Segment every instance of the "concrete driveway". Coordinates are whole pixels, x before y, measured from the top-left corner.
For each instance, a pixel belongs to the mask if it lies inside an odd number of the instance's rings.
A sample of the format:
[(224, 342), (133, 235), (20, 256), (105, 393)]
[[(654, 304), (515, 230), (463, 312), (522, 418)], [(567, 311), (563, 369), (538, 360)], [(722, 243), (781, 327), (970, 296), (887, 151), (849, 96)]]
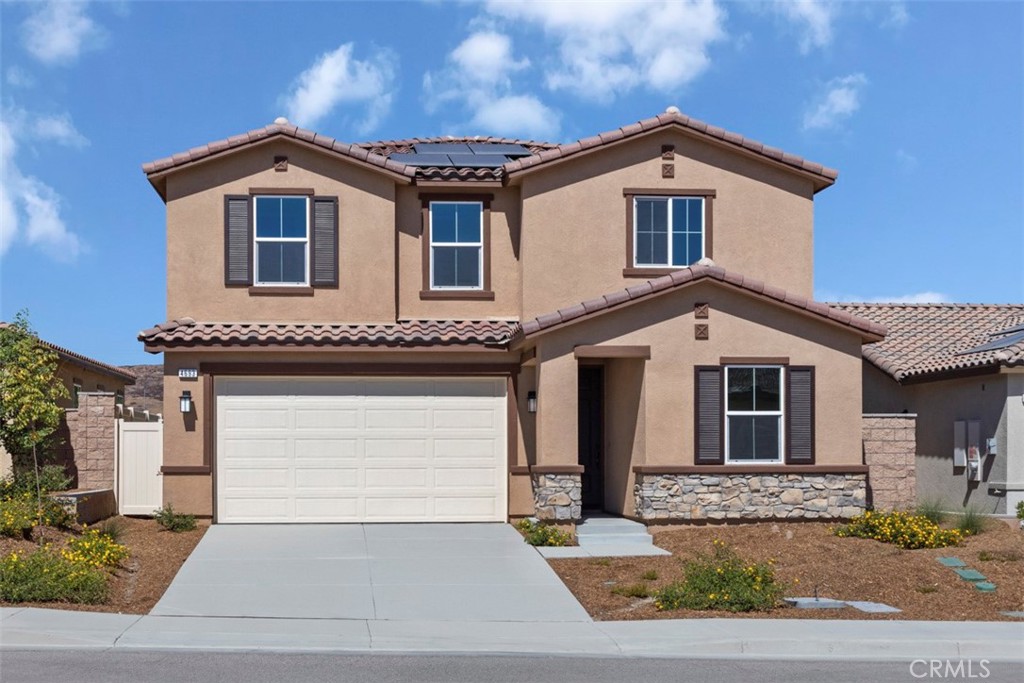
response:
[(508, 524), (377, 524), (373, 525), (215, 525), (210, 528), (151, 613), (155, 615), (178, 616), (465, 621), (590, 621), (589, 616), (539, 554)]

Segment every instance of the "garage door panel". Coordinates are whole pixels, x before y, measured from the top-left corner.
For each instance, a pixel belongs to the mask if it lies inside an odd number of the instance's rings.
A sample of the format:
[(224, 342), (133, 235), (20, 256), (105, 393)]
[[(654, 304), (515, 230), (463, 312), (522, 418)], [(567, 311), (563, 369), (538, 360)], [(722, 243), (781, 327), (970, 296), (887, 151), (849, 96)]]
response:
[(348, 406), (333, 408), (326, 406), (314, 408), (295, 406), (295, 429), (299, 431), (305, 430), (328, 431), (332, 432), (339, 431), (353, 430), (359, 428), (359, 409), (355, 406)]
[(319, 439), (297, 438), (293, 440), (295, 457), (297, 461), (326, 459), (331, 460), (353, 460), (359, 458), (359, 441), (355, 439)]
[(217, 517), (220, 522), (498, 521), (505, 518), (507, 492), (505, 380), (496, 378), (234, 378), (217, 380)]
[(242, 407), (225, 411), (225, 418), (222, 424), (225, 430), (240, 429), (251, 430), (288, 429), (289, 412), (287, 409), (273, 408), (262, 408), (254, 407)]

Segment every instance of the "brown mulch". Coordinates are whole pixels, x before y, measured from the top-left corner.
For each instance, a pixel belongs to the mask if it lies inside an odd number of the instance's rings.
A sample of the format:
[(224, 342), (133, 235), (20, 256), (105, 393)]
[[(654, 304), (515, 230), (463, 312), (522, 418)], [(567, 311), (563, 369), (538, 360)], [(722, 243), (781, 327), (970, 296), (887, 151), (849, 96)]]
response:
[[(201, 523), (195, 531), (177, 533), (166, 531), (151, 519), (120, 517), (124, 535), (118, 541), (129, 548), (130, 556), (121, 566), (114, 570), (110, 585), (110, 595), (106, 604), (84, 605), (64, 603), (18, 603), (18, 606), (25, 606), (134, 614), (146, 614), (155, 606), (182, 565), (208, 528)], [(4, 556), (15, 550), (31, 553), (37, 546), (35, 541), (0, 537), (0, 556)], [(56, 548), (61, 548), (76, 532), (46, 528), (44, 538)], [(0, 601), (0, 605), (7, 606), (12, 604)]]
[[(672, 557), (561, 559), (549, 560), (550, 564), (595, 620), (679, 619), (716, 617), (1011, 621), (999, 612), (1024, 610), (1024, 533), (1001, 521), (993, 519), (982, 534), (967, 539), (960, 547), (931, 550), (903, 550), (891, 545), (867, 539), (835, 537), (828, 523), (765, 523), (738, 525), (675, 527), (653, 530), (655, 544), (673, 553)], [(651, 601), (612, 594), (614, 587), (646, 583), (653, 590), (683, 578), (683, 562), (699, 553), (710, 554), (715, 538), (726, 542), (748, 561), (776, 560), (776, 576), (788, 586), (785, 596), (813, 596), (816, 588), (821, 598), (885, 603), (903, 610), (895, 614), (869, 614), (852, 608), (812, 610), (783, 607), (767, 612), (740, 614), (683, 610), (658, 611)], [(994, 593), (980, 592), (935, 559), (944, 556), (958, 557), (998, 586)], [(657, 572), (657, 580), (644, 581), (641, 575), (652, 570)], [(979, 556), (986, 554), (995, 558), (983, 562)]]

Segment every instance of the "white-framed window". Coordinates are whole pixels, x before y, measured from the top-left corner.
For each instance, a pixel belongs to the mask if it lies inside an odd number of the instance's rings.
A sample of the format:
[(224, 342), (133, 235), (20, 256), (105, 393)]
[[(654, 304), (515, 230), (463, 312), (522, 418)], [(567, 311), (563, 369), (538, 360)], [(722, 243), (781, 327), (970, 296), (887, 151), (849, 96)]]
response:
[(781, 366), (757, 365), (725, 366), (725, 463), (781, 463), (783, 459), (784, 445), (785, 368)]
[(255, 273), (254, 284), (259, 285), (288, 286), (303, 286), (309, 284), (309, 198), (304, 196), (274, 196), (262, 195), (254, 197), (254, 255)]
[(697, 262), (704, 256), (705, 198), (697, 196), (635, 196), (633, 202), (633, 246), (634, 267), (685, 267)]
[(482, 202), (457, 201), (432, 201), (429, 208), (430, 258), (430, 289), (435, 290), (450, 289), (483, 290), (484, 257), (483, 240), (483, 220), (484, 206)]

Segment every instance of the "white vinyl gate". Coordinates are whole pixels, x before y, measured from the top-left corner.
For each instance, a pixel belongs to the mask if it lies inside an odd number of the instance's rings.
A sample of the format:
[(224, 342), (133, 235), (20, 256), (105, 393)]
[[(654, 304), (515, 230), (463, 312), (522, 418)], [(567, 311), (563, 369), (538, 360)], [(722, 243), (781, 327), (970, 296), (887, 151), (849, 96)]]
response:
[(117, 419), (118, 467), (117, 497), (120, 515), (149, 515), (162, 506), (162, 479), (160, 471), (162, 463), (163, 421), (137, 422)]

